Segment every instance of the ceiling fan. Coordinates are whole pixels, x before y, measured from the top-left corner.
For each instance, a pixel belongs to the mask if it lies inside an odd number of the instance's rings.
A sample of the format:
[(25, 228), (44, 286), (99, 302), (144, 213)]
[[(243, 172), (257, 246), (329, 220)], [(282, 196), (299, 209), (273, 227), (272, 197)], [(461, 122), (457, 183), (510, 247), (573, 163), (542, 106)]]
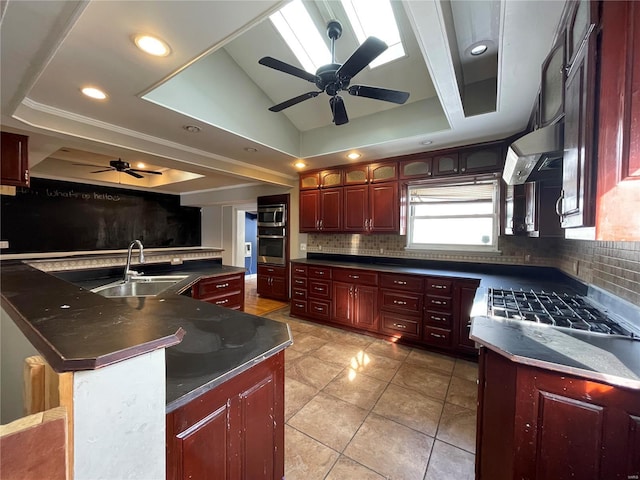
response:
[(342, 35), (342, 25), (337, 20), (331, 20), (327, 26), (327, 34), (331, 41), (331, 49), (332, 63), (322, 66), (313, 74), (294, 66), (268, 56), (260, 59), (259, 63), (263, 65), (303, 79), (315, 84), (321, 90), (308, 92), (285, 101), (268, 109), (273, 112), (278, 112), (325, 92), (330, 96), (329, 101), (335, 126), (345, 124), (349, 121), (343, 99), (338, 93), (344, 90), (351, 95), (365, 97), (404, 105), (410, 93), (400, 91), (363, 85), (349, 85), (352, 78), (389, 47), (386, 43), (375, 37), (368, 37), (343, 64), (336, 63), (335, 54), (335, 41)]
[(121, 160), (122, 159), (112, 160), (111, 159), (109, 167), (104, 167), (104, 165), (86, 164), (72, 164), (76, 166), (81, 166), (98, 167), (103, 169), (90, 172), (91, 173), (99, 173), (111, 171), (115, 171), (122, 172), (137, 178), (143, 178), (143, 175), (140, 175), (140, 173), (152, 174), (157, 175), (162, 175), (162, 172), (153, 171), (149, 170), (143, 170), (131, 168), (129, 163)]

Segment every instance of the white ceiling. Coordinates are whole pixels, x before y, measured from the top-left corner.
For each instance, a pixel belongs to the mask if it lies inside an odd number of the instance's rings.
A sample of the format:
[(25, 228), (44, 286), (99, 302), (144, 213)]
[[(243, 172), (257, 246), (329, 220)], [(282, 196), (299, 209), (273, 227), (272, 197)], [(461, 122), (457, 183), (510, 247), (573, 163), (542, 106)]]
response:
[[(299, 65), (267, 17), (287, 2), (274, 0), (212, 1), (55, 1), (10, 0), (3, 2), (0, 35), (2, 129), (30, 135), (30, 164), (32, 176), (98, 183), (122, 183), (163, 192), (189, 193), (259, 184), (295, 186), (298, 178), (293, 162), (302, 157), (311, 169), (346, 163), (346, 152), (358, 149), (364, 161), (506, 137), (525, 129), (540, 82), (540, 66), (550, 46), (565, 1), (496, 0), (492, 1), (393, 1), (393, 6), (408, 56), (372, 70), (366, 68), (351, 82), (408, 91), (411, 98), (404, 106), (344, 95), (350, 124), (333, 126), (325, 93), (278, 113), (269, 112), (267, 107), (316, 88), (311, 83), (259, 65), (257, 59), (267, 55), (295, 65)], [(331, 0), (305, 2), (323, 36), (327, 20), (338, 17), (345, 31), (336, 44), (337, 61), (342, 62), (358, 47), (338, 2)], [(123, 179), (123, 175), (93, 174), (73, 163), (105, 164), (116, 157), (134, 164), (141, 161), (163, 169), (165, 181)], [(137, 33), (155, 34), (171, 44), (172, 54), (162, 58), (151, 57), (137, 50), (131, 39)], [(486, 60), (471, 62), (467, 48), (481, 38), (492, 42)], [(109, 95), (106, 101), (89, 100), (78, 89), (88, 84), (102, 88)], [(184, 125), (200, 126), (200, 133), (187, 133)], [(179, 175), (178, 171), (194, 173), (192, 180)]]

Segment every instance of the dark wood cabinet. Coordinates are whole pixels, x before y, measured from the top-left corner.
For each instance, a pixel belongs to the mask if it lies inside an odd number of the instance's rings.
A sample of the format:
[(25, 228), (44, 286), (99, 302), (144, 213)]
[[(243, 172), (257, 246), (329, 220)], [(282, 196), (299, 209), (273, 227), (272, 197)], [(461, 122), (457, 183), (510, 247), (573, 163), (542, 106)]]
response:
[(640, 202), (640, 50), (640, 3), (633, 1), (607, 1), (602, 3), (599, 99), (596, 236), (597, 240), (616, 241), (640, 241), (640, 215), (632, 214), (630, 209), (636, 209)]
[(539, 111), (540, 118), (538, 126), (543, 127), (559, 121), (560, 118), (564, 111), (565, 65), (566, 65), (565, 54), (565, 36), (564, 31), (558, 38), (542, 65), (541, 72), (541, 85)]
[(416, 158), (400, 161), (399, 166), (399, 177), (401, 180), (418, 179), (422, 179), (430, 177), (433, 175), (433, 158), (424, 156), (426, 157)]
[(28, 143), (28, 136), (5, 132), (1, 132), (0, 167), (1, 176), (0, 181), (0, 185), (29, 187)]
[(378, 331), (378, 325), (377, 289), (378, 277), (377, 273), (357, 270), (333, 269), (332, 276), (333, 282), (332, 309), (331, 320), (335, 322), (365, 330)]
[(328, 169), (330, 170), (313, 171), (301, 173), (299, 177), (299, 186), (301, 191), (302, 190), (336, 187), (342, 185), (343, 173), (341, 169)]
[(502, 480), (518, 478), (535, 480), (604, 479), (627, 479), (640, 478), (640, 392), (513, 362), (493, 351), (483, 348), (480, 353), (476, 466), (476, 479), (481, 480)]
[(500, 146), (491, 146), (491, 147), (472, 149), (459, 152), (459, 170), (460, 174), (471, 174), (495, 172), (501, 170), (503, 166), (505, 158), (504, 149)]
[(363, 232), (367, 230), (369, 219), (369, 186), (365, 184), (360, 185), (355, 185), (344, 187), (344, 204), (345, 206), (343, 214), (344, 220), (343, 227), (345, 232)]
[(380, 307), (380, 328), (382, 332), (397, 339), (407, 339), (420, 340), (422, 336), (422, 317), (424, 301), (424, 289), (423, 280), (420, 276), (382, 273), (380, 279), (379, 299)]
[(540, 182), (528, 182), (524, 184), (525, 190), (525, 230), (527, 235), (531, 237), (560, 237), (564, 236), (564, 232), (560, 224), (560, 220), (555, 210), (556, 204), (561, 191), (560, 185), (552, 183)]
[(398, 233), (400, 228), (400, 212), (398, 196), (398, 182), (386, 182), (367, 185), (359, 185), (344, 187), (344, 231), (364, 233)]
[(205, 479), (226, 480), (246, 479), (281, 480), (284, 476), (284, 351), (266, 359), (170, 413), (166, 416), (167, 460), (167, 480)]
[(192, 288), (192, 297), (196, 299), (235, 310), (244, 310), (244, 293), (245, 289), (244, 280), (244, 273), (239, 273), (227, 275), (207, 278), (199, 280)]
[(433, 157), (433, 175), (438, 176), (458, 174), (459, 172), (459, 160), (458, 153), (449, 153), (447, 154), (437, 155)]
[(299, 199), (300, 203), (299, 209), (300, 215), (300, 219), (299, 228), (300, 232), (317, 232), (322, 231), (329, 232), (342, 230), (342, 226), (343, 188), (328, 188), (330, 189), (310, 190), (301, 191)]
[[(596, 55), (598, 10), (598, 3), (586, 1), (574, 2), (574, 11), (571, 15), (567, 29), (568, 56), (572, 59), (566, 69), (567, 75), (565, 86), (565, 122), (564, 133), (563, 182), (561, 196), (558, 204), (561, 224), (563, 228), (593, 226), (595, 209), (595, 179), (594, 166), (595, 146), (594, 142), (595, 124)], [(579, 32), (584, 32), (584, 37), (578, 42)]]
[(469, 338), (471, 322), (470, 313), (479, 283), (477, 282), (470, 282), (470, 283), (459, 281), (456, 286), (455, 295), (456, 300), (455, 305), (455, 316), (457, 320), (457, 328), (455, 332), (455, 346), (457, 351), (465, 351), (468, 353), (476, 353), (477, 349), (474, 341)]
[(287, 269), (289, 267), (284, 266), (266, 265), (258, 264), (257, 281), (257, 294), (265, 297), (287, 301), (289, 298), (288, 292)]

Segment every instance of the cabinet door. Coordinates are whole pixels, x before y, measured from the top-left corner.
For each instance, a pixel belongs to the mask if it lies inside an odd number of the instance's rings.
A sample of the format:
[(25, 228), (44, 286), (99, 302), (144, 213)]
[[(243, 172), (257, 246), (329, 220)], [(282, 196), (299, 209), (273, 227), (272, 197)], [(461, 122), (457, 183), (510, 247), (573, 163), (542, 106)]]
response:
[(351, 284), (340, 282), (333, 282), (333, 297), (331, 317), (332, 321), (348, 325), (352, 325), (352, 315), (353, 317), (352, 309), (353, 285)]
[(26, 136), (5, 132), (1, 132), (0, 163), (0, 168), (1, 174), (0, 185), (19, 186), (29, 187), (28, 143), (28, 137)]
[(470, 314), (477, 288), (478, 287), (462, 285), (457, 288), (459, 288), (458, 299), (457, 303), (458, 307), (456, 314), (454, 315), (457, 326), (457, 331), (458, 337), (457, 344), (459, 349), (471, 353), (476, 353), (477, 351), (474, 341), (469, 338), (470, 330)]
[(361, 232), (365, 232), (369, 219), (369, 189), (367, 185), (358, 185), (344, 188), (344, 222), (343, 227), (344, 231)]
[(319, 188), (320, 184), (320, 173), (316, 171), (317, 172), (309, 172), (301, 173), (299, 177), (299, 182), (300, 190), (315, 189)]
[(541, 126), (546, 126), (556, 121), (563, 112), (564, 101), (565, 57), (565, 36), (563, 32), (558, 41), (553, 47), (543, 63), (542, 70), (540, 108), (540, 117)]
[(320, 172), (319, 176), (319, 180), (320, 188), (324, 188), (337, 187), (342, 185), (342, 170), (337, 169), (333, 170), (327, 170)]
[(399, 213), (398, 186), (397, 182), (389, 182), (387, 183), (374, 184), (369, 187), (369, 222), (368, 229), (372, 232), (399, 232)]
[(385, 182), (397, 180), (398, 176), (398, 166), (397, 162), (389, 162), (387, 163), (373, 164), (369, 166), (369, 179), (370, 183)]
[(323, 231), (340, 231), (342, 228), (342, 208), (343, 188), (331, 188), (333, 189), (321, 190), (320, 193), (320, 219), (319, 228)]
[(504, 155), (501, 147), (497, 146), (498, 147), (485, 148), (462, 152), (459, 155), (459, 165), (461, 173), (487, 173), (501, 171), (504, 163)]
[(305, 191), (301, 191), (299, 197), (299, 232), (312, 232), (317, 231), (319, 224), (320, 196), (320, 190), (307, 190)]
[(448, 175), (457, 174), (459, 171), (459, 162), (458, 153), (453, 153), (445, 155), (438, 155), (433, 158), (433, 172), (434, 176)]
[(422, 159), (400, 161), (400, 179), (428, 178), (432, 176), (432, 164), (433, 160), (429, 156)]
[(363, 185), (368, 183), (369, 179), (369, 169), (368, 165), (361, 164), (349, 166), (344, 168), (344, 185)]
[(538, 228), (537, 222), (536, 201), (536, 183), (532, 182), (526, 182), (525, 185), (525, 228), (528, 233), (536, 232)]
[(377, 332), (379, 328), (379, 320), (377, 304), (378, 289), (374, 287), (355, 285), (353, 292), (353, 299), (355, 314), (353, 321), (354, 326), (371, 331)]
[(594, 154), (593, 135), (594, 131), (595, 65), (596, 36), (592, 27), (585, 42), (577, 53), (568, 73), (565, 94), (565, 118), (562, 197), (559, 203), (559, 211), (561, 218), (563, 228), (592, 226), (594, 222), (593, 158)]

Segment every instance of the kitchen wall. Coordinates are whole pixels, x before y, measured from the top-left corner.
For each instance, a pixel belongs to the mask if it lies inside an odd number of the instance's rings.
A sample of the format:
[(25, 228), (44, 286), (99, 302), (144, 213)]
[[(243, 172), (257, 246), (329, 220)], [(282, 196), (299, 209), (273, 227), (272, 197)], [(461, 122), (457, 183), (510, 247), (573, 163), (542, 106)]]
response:
[(307, 252), (419, 259), (513, 265), (530, 265), (555, 267), (585, 283), (601, 288), (635, 305), (640, 306), (640, 242), (607, 242), (556, 238), (500, 237), (498, 243), (499, 253), (477, 253), (437, 252), (420, 252), (405, 250), (406, 237), (398, 235), (318, 234), (308, 234), (307, 239)]

